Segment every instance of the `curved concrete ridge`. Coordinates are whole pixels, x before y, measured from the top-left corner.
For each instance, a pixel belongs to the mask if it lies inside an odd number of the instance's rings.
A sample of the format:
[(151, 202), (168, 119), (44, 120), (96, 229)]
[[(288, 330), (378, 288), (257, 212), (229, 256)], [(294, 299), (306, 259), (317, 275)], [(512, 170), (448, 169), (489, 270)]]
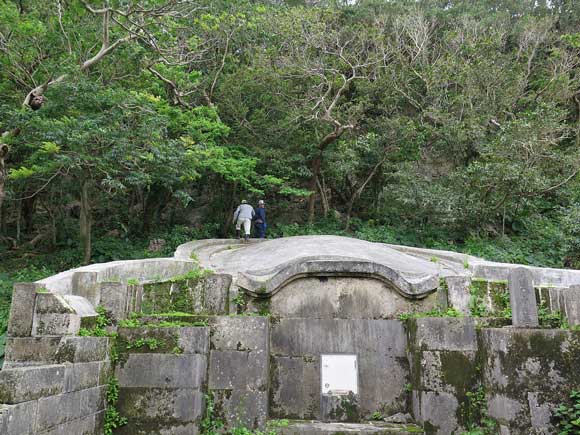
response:
[(438, 287), (438, 278), (434, 276), (421, 277), (417, 279), (406, 279), (402, 277), (393, 269), (384, 265), (368, 261), (362, 261), (345, 257), (322, 257), (318, 258), (314, 257), (296, 260), (268, 274), (263, 271), (240, 272), (238, 276), (237, 285), (253, 296), (260, 297), (272, 296), (288, 284), (297, 279), (310, 276), (339, 276), (375, 278), (392, 286), (401, 294), (406, 297), (413, 298), (425, 297)]
[(65, 271), (35, 282), (52, 293), (61, 294), (82, 294), (82, 288), (100, 282), (115, 281), (124, 282), (132, 278), (142, 281), (160, 280), (170, 278), (176, 275), (181, 274), (193, 269), (195, 262), (191, 260), (180, 260), (172, 258), (154, 258), (150, 259), (126, 260), (93, 264)]
[(490, 261), (470, 255), (451, 251), (447, 251), (423, 248), (410, 247), (399, 245), (387, 245), (391, 248), (409, 255), (420, 258), (426, 259), (436, 257), (444, 268), (454, 271), (454, 276), (471, 276), (488, 280), (507, 280), (512, 269), (522, 267), (529, 269), (532, 274), (535, 285), (540, 287), (544, 286), (567, 287), (580, 284), (580, 270), (568, 269), (547, 268), (523, 265), (512, 263), (503, 263)]
[(273, 294), (290, 281), (303, 276), (329, 275), (374, 277), (391, 284), (403, 295), (416, 298), (424, 296), (438, 287), (440, 273), (438, 266), (431, 262), (401, 253), (385, 245), (346, 237), (332, 236), (298, 236), (293, 237), (241, 244), (235, 240), (209, 240), (189, 243), (180, 246), (176, 252), (176, 257), (181, 259), (195, 257), (199, 260), (200, 266), (221, 273), (229, 274), (237, 278), (237, 285), (250, 293), (264, 295)]

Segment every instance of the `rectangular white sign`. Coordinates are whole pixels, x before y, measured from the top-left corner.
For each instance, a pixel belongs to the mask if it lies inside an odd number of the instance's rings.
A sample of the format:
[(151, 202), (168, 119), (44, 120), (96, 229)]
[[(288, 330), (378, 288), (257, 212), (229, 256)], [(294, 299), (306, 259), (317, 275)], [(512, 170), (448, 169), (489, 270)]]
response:
[(338, 395), (342, 394), (346, 395), (350, 392), (358, 395), (358, 378), (357, 355), (335, 354), (329, 354), (327, 355), (321, 355), (321, 370), (322, 394), (333, 394)]

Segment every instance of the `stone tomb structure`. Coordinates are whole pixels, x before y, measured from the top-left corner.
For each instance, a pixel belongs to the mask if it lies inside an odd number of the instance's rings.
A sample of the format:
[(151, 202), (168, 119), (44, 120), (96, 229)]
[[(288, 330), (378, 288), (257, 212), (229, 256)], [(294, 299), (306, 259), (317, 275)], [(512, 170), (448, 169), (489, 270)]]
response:
[[(82, 267), (33, 283), (17, 284), (14, 289), (5, 361), (0, 374), (0, 434), (102, 435), (118, 412), (127, 422), (112, 433), (137, 435), (202, 433), (212, 427), (264, 429), (273, 423), (281, 434), (406, 433), (461, 434), (487, 414), (500, 434), (555, 434), (554, 410), (568, 399), (569, 392), (580, 387), (580, 330), (538, 327), (538, 307), (544, 312), (560, 313), (570, 326), (580, 325), (580, 271), (535, 268), (489, 262), (457, 253), (394, 246), (332, 236), (306, 236), (265, 241), (205, 240), (180, 245), (173, 258), (121, 261)], [(458, 317), (440, 317), (449, 307), (462, 315)]]

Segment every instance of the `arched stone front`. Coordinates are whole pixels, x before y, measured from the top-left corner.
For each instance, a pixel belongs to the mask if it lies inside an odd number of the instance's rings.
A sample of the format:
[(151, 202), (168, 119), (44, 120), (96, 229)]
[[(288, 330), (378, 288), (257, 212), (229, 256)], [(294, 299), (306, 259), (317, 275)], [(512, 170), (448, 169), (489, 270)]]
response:
[(297, 279), (290, 282), (269, 298), (269, 311), (273, 316), (283, 318), (322, 318), (363, 319), (392, 319), (397, 318), (399, 314), (406, 313), (425, 311), (435, 308), (437, 295), (433, 292), (423, 299), (418, 300), (410, 299), (401, 295), (392, 285), (378, 279), (340, 276), (311, 276)]

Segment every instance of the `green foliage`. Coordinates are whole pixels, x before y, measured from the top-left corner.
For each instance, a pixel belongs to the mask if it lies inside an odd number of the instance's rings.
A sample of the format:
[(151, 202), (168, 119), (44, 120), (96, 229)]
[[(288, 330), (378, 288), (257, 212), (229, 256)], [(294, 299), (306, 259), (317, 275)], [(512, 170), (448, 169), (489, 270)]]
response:
[(580, 391), (572, 390), (569, 395), (569, 403), (564, 403), (559, 405), (554, 414), (558, 425), (559, 435), (576, 435), (580, 433)]
[(168, 280), (173, 283), (180, 282), (188, 280), (198, 280), (206, 277), (212, 274), (212, 271), (204, 269), (196, 268), (181, 275), (173, 276)]
[(114, 337), (117, 333), (108, 331), (107, 327), (112, 325), (112, 319), (109, 314), (103, 306), (97, 306), (96, 309), (97, 315), (95, 325), (96, 326), (90, 329), (86, 328), (80, 328), (78, 335), (81, 336)]
[(133, 341), (127, 343), (126, 348), (127, 350), (134, 349), (138, 349), (146, 347), (150, 350), (154, 350), (158, 348), (162, 343), (155, 338), (147, 337), (149, 338), (140, 338)]
[(268, 422), (267, 431), (253, 430), (243, 427), (238, 427), (225, 431), (224, 428), (224, 423), (216, 417), (216, 409), (213, 394), (205, 394), (205, 402), (206, 408), (204, 417), (200, 424), (202, 435), (277, 435), (278, 433), (277, 429), (289, 426), (289, 421), (285, 419), (277, 420), (272, 420)]
[(112, 435), (114, 430), (122, 426), (126, 425), (128, 421), (126, 417), (121, 416), (116, 407), (119, 397), (119, 387), (118, 380), (114, 377), (110, 377), (107, 383), (106, 400), (107, 404), (104, 421), (104, 435)]
[(465, 416), (467, 423), (467, 432), (462, 433), (462, 435), (495, 435), (497, 432), (497, 423), (488, 416), (486, 393), (483, 386), (479, 386), (475, 391), (470, 391), (466, 393), (467, 401), (465, 408)]
[(119, 327), (128, 328), (136, 328), (142, 326), (142, 324), (140, 320), (135, 318), (131, 318), (127, 319), (124, 319), (119, 322)]
[(558, 310), (554, 311), (549, 310), (545, 303), (542, 303), (538, 308), (538, 320), (541, 327), (550, 328), (568, 329), (569, 325), (567, 320), (565, 316), (562, 312)]

